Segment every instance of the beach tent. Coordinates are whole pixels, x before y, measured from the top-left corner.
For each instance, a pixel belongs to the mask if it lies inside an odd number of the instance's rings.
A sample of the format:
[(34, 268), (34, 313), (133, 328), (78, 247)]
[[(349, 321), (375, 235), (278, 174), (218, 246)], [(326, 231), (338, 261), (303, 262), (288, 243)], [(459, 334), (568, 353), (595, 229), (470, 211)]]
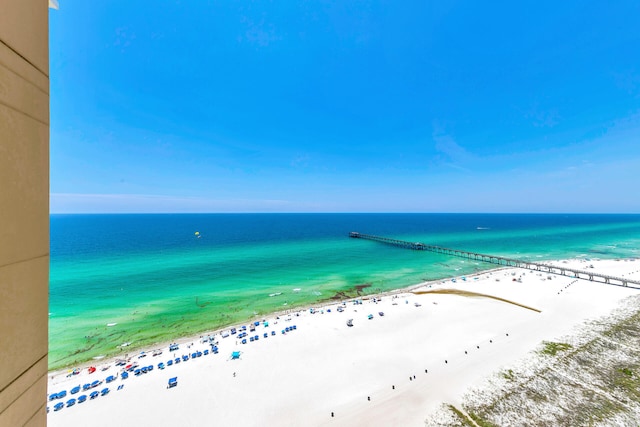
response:
[(240, 359), (240, 353), (241, 355), (240, 351), (233, 351), (231, 355), (231, 359)]

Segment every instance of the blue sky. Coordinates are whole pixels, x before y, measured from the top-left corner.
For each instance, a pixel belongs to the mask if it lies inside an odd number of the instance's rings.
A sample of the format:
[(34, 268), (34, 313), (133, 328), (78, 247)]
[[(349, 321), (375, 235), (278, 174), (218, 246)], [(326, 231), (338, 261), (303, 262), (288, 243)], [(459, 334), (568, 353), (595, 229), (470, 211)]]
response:
[(60, 0), (60, 10), (50, 10), (51, 146), (51, 212), (640, 212), (640, 2), (606, 2), (336, 1), (108, 1)]

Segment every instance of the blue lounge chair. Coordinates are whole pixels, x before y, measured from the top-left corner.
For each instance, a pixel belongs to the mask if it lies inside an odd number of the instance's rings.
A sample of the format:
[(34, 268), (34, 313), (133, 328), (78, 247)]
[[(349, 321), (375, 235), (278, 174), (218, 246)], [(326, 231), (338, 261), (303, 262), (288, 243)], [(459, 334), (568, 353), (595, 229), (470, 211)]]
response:
[(168, 388), (171, 388), (177, 386), (177, 377), (172, 377), (174, 378), (170, 378), (168, 382)]
[(67, 393), (66, 391), (62, 391), (58, 393), (58, 398), (61, 399), (65, 397), (66, 397)]
[(128, 372), (124, 371), (126, 372), (122, 372), (121, 376), (121, 380), (122, 378), (123, 380), (128, 378), (129, 375)]
[(82, 386), (82, 390), (85, 391), (89, 390), (91, 388), (91, 384), (87, 383)]
[(201, 357), (202, 356), (202, 352), (200, 351), (198, 351), (196, 355), (197, 357)]
[(172, 366), (173, 364), (173, 360), (171, 359), (167, 361), (167, 366)]
[(243, 339), (242, 339), (241, 343), (244, 344), (248, 343), (247, 342), (246, 338), (245, 338)]
[(117, 378), (112, 375), (111, 375), (106, 378), (106, 382), (109, 383), (113, 381)]
[(180, 358), (176, 358), (175, 361), (176, 365), (177, 364), (181, 362), (181, 359)]
[(91, 388), (98, 387), (96, 386), (100, 385), (101, 381), (95, 380), (97, 381), (92, 382), (91, 384)]
[(58, 411), (62, 409), (64, 407), (64, 403), (60, 402), (55, 405), (54, 406), (54, 411)]
[(74, 398), (69, 399), (66, 403), (67, 408), (68, 407), (72, 406), (76, 403), (76, 399)]
[(260, 322), (259, 321), (255, 321), (254, 324), (255, 326), (259, 326)]
[(90, 393), (90, 399), (94, 399), (98, 397), (99, 396), (99, 392), (95, 391), (94, 391)]
[(195, 358), (197, 357), (197, 353), (195, 352), (194, 351), (191, 355), (191, 358)]
[(79, 385), (77, 386), (72, 388), (70, 391), (71, 394), (75, 394), (79, 392), (80, 391), (80, 387)]
[(49, 401), (52, 401), (58, 398), (58, 394), (57, 393), (53, 393), (49, 395)]
[(149, 372), (153, 370), (154, 369), (153, 365), (149, 365), (147, 368), (147, 369)]
[(209, 354), (209, 350), (207, 349), (205, 349), (203, 353), (205, 356)]
[(271, 331), (271, 335), (274, 336), (276, 335), (276, 332), (275, 331)]
[(265, 332), (263, 336), (264, 338), (268, 338), (268, 333)]
[(158, 369), (159, 369), (163, 370), (165, 367), (164, 363), (162, 362), (161, 361), (158, 365)]
[(105, 388), (101, 390), (101, 395), (104, 396), (109, 393), (110, 389), (109, 388)]
[(187, 355), (183, 355), (182, 358), (183, 361), (187, 361), (189, 360), (189, 356)]
[(297, 326), (295, 325), (293, 325), (293, 329), (296, 330), (297, 330)]
[(252, 342), (254, 341), (254, 338), (252, 337), (251, 336), (249, 340), (251, 341), (249, 342)]
[(134, 375), (138, 376), (142, 373), (141, 369), (137, 369), (134, 371)]
[(143, 373), (147, 373), (148, 369), (149, 368), (145, 366), (141, 368), (140, 367), (140, 371)]
[(217, 346), (213, 346), (212, 348), (212, 352), (215, 354), (218, 354), (219, 351)]
[(87, 400), (87, 396), (85, 395), (80, 395), (77, 400), (79, 402), (77, 403), (82, 403), (86, 401)]

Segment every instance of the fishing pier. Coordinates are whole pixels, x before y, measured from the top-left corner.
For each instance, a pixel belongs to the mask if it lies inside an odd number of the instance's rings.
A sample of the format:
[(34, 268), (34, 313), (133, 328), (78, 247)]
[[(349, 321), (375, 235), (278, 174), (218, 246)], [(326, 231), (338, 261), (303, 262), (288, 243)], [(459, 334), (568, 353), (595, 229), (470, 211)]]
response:
[(516, 267), (535, 271), (587, 280), (594, 282), (640, 289), (640, 281), (624, 278), (606, 275), (593, 272), (546, 264), (504, 257), (459, 250), (432, 245), (425, 244), (420, 242), (412, 242), (355, 232), (350, 232), (349, 237), (374, 241), (407, 249), (426, 251), (478, 261), (485, 262), (505, 267)]

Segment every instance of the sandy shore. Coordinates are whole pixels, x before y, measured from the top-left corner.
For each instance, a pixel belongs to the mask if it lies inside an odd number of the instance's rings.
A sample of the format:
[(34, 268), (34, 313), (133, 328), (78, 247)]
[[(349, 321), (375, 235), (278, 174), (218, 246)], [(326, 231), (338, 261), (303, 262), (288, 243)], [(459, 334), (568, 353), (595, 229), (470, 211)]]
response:
[[(82, 426), (145, 425), (168, 426), (309, 426), (324, 425), (347, 426), (419, 426), (444, 403), (459, 404), (465, 391), (534, 350), (542, 341), (568, 334), (587, 320), (607, 315), (626, 297), (639, 294), (638, 290), (516, 269), (503, 269), (470, 277), (425, 284), (410, 290), (442, 292), (416, 294), (409, 291), (369, 298), (356, 303), (352, 300), (290, 314), (265, 318), (269, 325), (260, 324), (250, 336), (260, 335), (258, 341), (242, 344), (236, 334), (223, 338), (219, 332), (214, 336), (220, 353), (204, 355), (158, 370), (158, 363), (212, 348), (197, 337), (181, 340), (179, 350), (172, 352), (164, 345), (161, 355), (130, 359), (142, 366), (154, 365), (153, 371), (123, 380), (119, 376), (123, 369), (111, 361), (100, 361), (91, 375), (84, 368), (80, 374), (68, 377), (66, 372), (50, 373), (49, 393), (67, 390), (66, 398), (47, 402), (49, 426)], [(552, 263), (582, 269), (589, 269), (606, 274), (640, 279), (640, 260), (569, 260)], [(111, 389), (107, 395), (55, 411), (54, 405), (87, 393), (68, 394), (74, 386), (105, 379), (108, 375), (118, 375), (118, 380), (100, 385), (94, 390)], [(168, 389), (168, 379), (178, 377), (178, 386)], [(238, 360), (230, 360), (233, 351), (242, 352)], [(282, 334), (283, 330), (295, 325), (296, 329)], [(347, 326), (347, 319), (353, 319), (353, 327)]]

